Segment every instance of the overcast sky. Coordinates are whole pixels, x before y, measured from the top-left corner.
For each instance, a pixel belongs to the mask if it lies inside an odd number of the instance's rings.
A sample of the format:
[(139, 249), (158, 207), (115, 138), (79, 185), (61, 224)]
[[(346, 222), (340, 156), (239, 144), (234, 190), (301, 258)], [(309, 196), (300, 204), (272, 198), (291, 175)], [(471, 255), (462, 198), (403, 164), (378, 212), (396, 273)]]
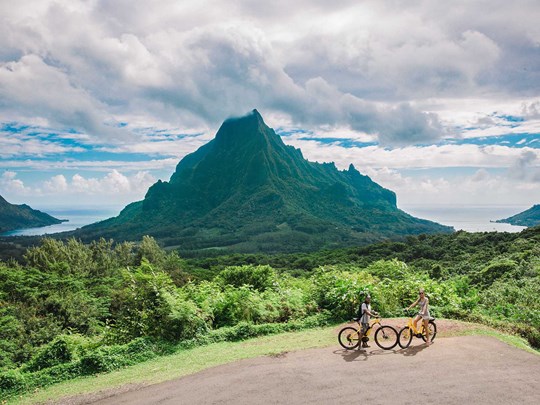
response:
[(212, 139), (222, 120), (257, 108), (285, 142), (301, 148), (308, 160), (333, 161), (344, 170), (350, 163), (382, 185), (397, 192), (399, 206), (430, 203), (531, 205), (540, 202), (540, 5), (538, 1), (321, 1), (232, 1), (148, 0), (142, 1), (0, 0), (0, 194), (13, 203), (27, 203), (38, 208), (61, 204), (73, 206), (122, 205), (142, 198), (150, 185), (158, 179), (168, 180), (180, 158)]

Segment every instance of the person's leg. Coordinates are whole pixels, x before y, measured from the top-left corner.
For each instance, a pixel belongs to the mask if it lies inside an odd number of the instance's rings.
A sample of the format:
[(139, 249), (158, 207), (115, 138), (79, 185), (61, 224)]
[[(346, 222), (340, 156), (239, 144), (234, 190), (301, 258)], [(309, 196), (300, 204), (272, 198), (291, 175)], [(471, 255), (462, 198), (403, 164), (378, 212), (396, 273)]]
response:
[(416, 315), (413, 321), (413, 323), (415, 331), (418, 331), (418, 324), (417, 326), (419, 319), (420, 321), (421, 317), (420, 315)]
[(362, 337), (361, 339), (362, 343), (362, 347), (371, 347), (366, 343), (368, 342), (364, 340), (364, 336), (365, 336), (369, 328), (369, 324), (364, 324), (363, 322), (362, 327)]
[(426, 335), (426, 344), (429, 346), (431, 342), (430, 343), (429, 326), (429, 319), (424, 317), (423, 322)]

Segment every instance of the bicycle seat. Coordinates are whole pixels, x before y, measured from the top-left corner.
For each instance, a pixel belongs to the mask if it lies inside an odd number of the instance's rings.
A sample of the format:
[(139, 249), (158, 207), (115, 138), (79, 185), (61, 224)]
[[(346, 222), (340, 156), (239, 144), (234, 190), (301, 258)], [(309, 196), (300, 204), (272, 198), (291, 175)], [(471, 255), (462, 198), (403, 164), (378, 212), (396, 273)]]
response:
[(352, 320), (357, 322), (361, 319), (359, 318), (357, 318), (355, 317), (351, 319), (354, 319)]
[(429, 320), (431, 321), (435, 321), (436, 318), (435, 317), (431, 317), (430, 315)]

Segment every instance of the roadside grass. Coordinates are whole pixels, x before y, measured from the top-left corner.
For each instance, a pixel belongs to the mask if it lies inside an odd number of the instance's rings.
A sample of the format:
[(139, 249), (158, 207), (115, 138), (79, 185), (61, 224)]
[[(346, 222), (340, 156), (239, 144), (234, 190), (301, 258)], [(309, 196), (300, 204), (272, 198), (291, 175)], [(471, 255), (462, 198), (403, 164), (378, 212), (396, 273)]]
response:
[(454, 335), (457, 336), (474, 335), (487, 336), (493, 337), (498, 339), (505, 343), (533, 354), (540, 355), (540, 351), (533, 348), (528, 344), (527, 340), (521, 337), (504, 333), (487, 327), (482, 325), (472, 324), (478, 327), (465, 330), (462, 333)]
[[(105, 393), (100, 395), (107, 396), (106, 391), (116, 392), (121, 387), (127, 388), (135, 386), (149, 385), (174, 379), (209, 368), (239, 360), (268, 355), (275, 355), (291, 351), (332, 346), (337, 344), (337, 332), (342, 325), (334, 325), (328, 327), (311, 329), (297, 332), (292, 332), (255, 338), (239, 342), (221, 342), (182, 351), (108, 373), (100, 374), (90, 377), (83, 377), (37, 390), (33, 393), (11, 399), (0, 404), (19, 404), (54, 403), (65, 397), (85, 395), (95, 395), (100, 391)], [(452, 328), (439, 330), (438, 338), (469, 335), (491, 336), (520, 349), (539, 355), (539, 351), (535, 350), (528, 345), (525, 339), (500, 332), (483, 325), (450, 320)]]

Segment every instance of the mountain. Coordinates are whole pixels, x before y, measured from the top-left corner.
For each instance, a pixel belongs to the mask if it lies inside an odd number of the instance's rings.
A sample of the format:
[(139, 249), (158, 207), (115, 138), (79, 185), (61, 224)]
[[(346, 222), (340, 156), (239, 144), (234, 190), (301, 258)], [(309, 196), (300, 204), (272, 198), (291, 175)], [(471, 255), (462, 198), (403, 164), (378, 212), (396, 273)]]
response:
[(39, 227), (62, 223), (62, 221), (38, 210), (34, 210), (26, 204), (18, 205), (11, 204), (5, 200), (1, 195), (0, 197), (0, 233), (12, 230), (26, 228)]
[(540, 203), (527, 210), (505, 219), (501, 219), (496, 221), (498, 223), (507, 223), (519, 226), (532, 227), (540, 224)]
[(182, 250), (197, 250), (211, 248), (229, 249), (235, 251), (254, 251), (277, 252), (307, 250), (356, 245), (406, 235), (426, 233), (451, 232), (452, 228), (412, 217), (397, 208), (395, 193), (380, 186), (351, 166), (342, 172), (332, 163), (317, 163), (306, 161), (299, 149), (285, 145), (279, 136), (265, 124), (259, 112), (254, 110), (247, 116), (225, 120), (214, 139), (180, 161), (169, 182), (159, 181), (150, 187), (143, 201), (130, 204), (117, 217), (82, 228), (77, 236), (87, 239), (102, 236), (125, 240), (136, 240), (147, 234), (153, 236), (165, 245), (178, 247)]

